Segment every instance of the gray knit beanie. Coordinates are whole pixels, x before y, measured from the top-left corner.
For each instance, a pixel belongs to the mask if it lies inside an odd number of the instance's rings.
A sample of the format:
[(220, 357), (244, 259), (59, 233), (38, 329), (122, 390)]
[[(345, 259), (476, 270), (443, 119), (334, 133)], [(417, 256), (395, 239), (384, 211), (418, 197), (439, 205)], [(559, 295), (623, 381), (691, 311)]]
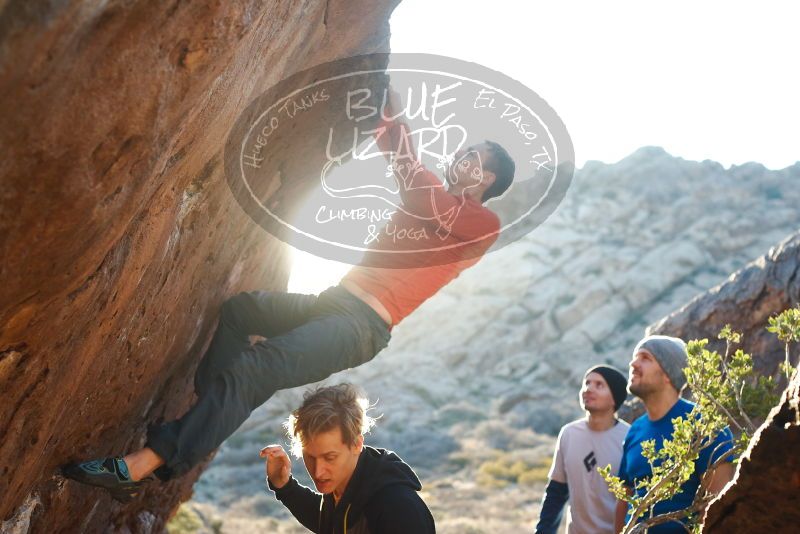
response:
[(637, 345), (633, 352), (634, 356), (641, 350), (645, 350), (654, 356), (674, 387), (680, 392), (686, 384), (686, 378), (683, 370), (688, 366), (688, 359), (686, 349), (686, 345), (683, 340), (675, 337), (659, 335), (651, 335), (641, 340)]

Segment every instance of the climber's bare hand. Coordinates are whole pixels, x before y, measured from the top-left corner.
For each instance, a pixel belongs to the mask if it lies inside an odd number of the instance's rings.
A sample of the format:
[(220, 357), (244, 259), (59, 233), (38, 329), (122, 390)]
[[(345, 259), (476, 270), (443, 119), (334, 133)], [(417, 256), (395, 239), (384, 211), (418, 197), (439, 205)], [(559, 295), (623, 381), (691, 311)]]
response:
[(386, 98), (387, 100), (384, 113), (385, 116), (390, 117), (394, 116), (402, 110), (402, 100), (400, 95), (392, 86), (387, 86), (387, 91)]
[(288, 483), (291, 471), (291, 460), (281, 445), (273, 444), (265, 447), (260, 451), (259, 456), (266, 459), (266, 463), (265, 468), (267, 477), (274, 487), (281, 488)]

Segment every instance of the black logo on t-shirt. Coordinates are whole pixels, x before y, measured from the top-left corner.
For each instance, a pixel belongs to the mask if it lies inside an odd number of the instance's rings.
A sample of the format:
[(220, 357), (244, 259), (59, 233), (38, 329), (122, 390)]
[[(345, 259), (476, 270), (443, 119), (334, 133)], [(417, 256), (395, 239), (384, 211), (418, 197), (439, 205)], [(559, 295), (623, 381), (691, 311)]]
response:
[(587, 472), (591, 472), (593, 468), (597, 465), (597, 460), (593, 451), (583, 459), (583, 463), (587, 471)]

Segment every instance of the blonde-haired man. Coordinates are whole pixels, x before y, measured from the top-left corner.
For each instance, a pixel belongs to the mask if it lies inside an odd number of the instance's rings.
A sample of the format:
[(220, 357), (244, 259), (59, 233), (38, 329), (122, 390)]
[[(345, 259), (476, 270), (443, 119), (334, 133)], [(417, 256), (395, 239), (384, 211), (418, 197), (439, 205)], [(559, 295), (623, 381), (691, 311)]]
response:
[(301, 456), (317, 491), (301, 485), (291, 476), (291, 460), (281, 445), (270, 445), (261, 450), (260, 456), (266, 459), (267, 485), (300, 523), (313, 532), (321, 534), (345, 533), (360, 534), (378, 533), (399, 534), (416, 533), (423, 534), (435, 532), (434, 520), (429, 510), (418, 494), (422, 486), (414, 471), (393, 452), (364, 445), (364, 435), (376, 422), (366, 413), (370, 403), (357, 388), (350, 384), (340, 384), (308, 391), (301, 406), (293, 412), (285, 425), (296, 457)]

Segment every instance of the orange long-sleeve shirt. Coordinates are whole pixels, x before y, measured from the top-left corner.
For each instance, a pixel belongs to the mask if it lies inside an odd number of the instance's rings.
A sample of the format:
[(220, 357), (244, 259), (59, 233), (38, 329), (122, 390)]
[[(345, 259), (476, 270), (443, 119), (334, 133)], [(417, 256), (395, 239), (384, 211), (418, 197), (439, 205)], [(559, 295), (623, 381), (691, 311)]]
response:
[[(393, 215), (379, 239), (366, 253), (361, 263), (350, 270), (343, 279), (352, 282), (379, 300), (389, 312), (394, 326), (463, 271), (477, 262), (499, 236), (500, 221), (497, 215), (477, 201), (447, 192), (437, 176), (419, 164), (409, 144), (404, 144), (403, 136), (408, 133), (408, 126), (398, 121), (381, 121), (376, 136), (376, 142), (383, 153), (397, 152), (399, 147), (407, 147), (405, 158), (398, 157), (397, 161), (416, 166), (416, 171), (411, 178), (398, 176), (402, 206)], [(384, 239), (389, 239), (393, 250), (388, 260), (387, 247)], [(404, 239), (396, 239), (403, 229), (407, 230)]]

